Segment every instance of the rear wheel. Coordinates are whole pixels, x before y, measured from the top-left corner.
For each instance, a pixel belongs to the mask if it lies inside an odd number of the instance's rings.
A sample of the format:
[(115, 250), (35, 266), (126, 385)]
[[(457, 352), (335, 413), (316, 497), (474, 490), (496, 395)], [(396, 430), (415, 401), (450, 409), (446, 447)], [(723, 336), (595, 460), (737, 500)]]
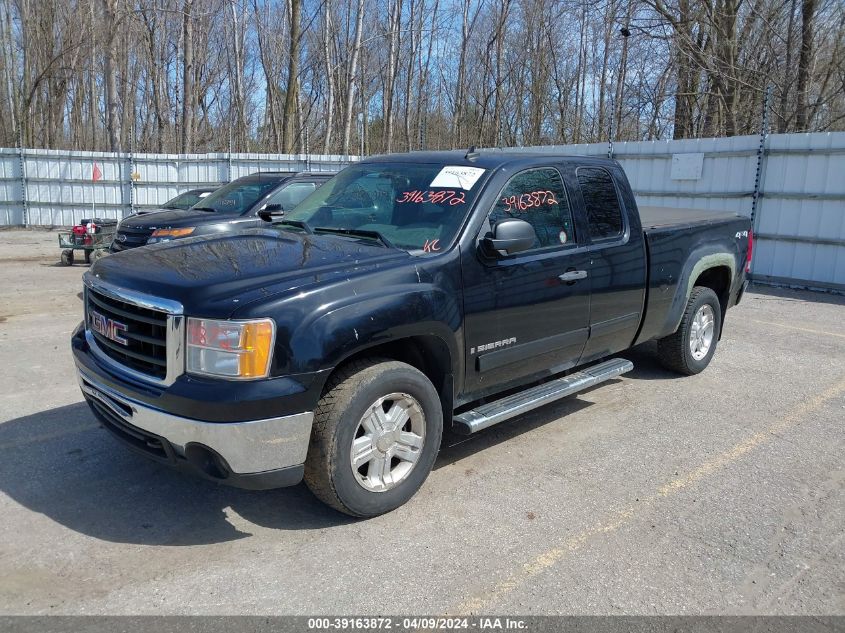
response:
[(680, 324), (675, 333), (658, 341), (658, 353), (661, 363), (667, 368), (686, 375), (693, 375), (701, 372), (708, 366), (715, 352), (720, 333), (721, 319), (721, 307), (717, 296), (711, 288), (696, 286), (692, 292)]
[(66, 249), (61, 252), (61, 263), (66, 266), (72, 266), (74, 262), (74, 254), (72, 249)]
[(370, 359), (351, 363), (334, 377), (317, 407), (305, 469), (305, 483), (318, 498), (339, 511), (358, 517), (371, 517), (391, 511), (408, 501), (419, 489), (431, 470), (438, 452), (442, 433), (442, 409), (437, 392), (426, 376), (412, 366), (397, 361)]

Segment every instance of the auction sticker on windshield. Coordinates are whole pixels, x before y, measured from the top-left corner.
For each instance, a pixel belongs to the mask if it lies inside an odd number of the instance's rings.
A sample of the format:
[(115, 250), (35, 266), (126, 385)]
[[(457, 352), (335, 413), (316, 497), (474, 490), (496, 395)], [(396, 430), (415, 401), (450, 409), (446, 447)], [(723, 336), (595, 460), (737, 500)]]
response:
[(482, 168), (463, 166), (444, 166), (431, 183), (429, 187), (458, 188), (466, 190), (471, 190), (474, 185), (486, 170)]

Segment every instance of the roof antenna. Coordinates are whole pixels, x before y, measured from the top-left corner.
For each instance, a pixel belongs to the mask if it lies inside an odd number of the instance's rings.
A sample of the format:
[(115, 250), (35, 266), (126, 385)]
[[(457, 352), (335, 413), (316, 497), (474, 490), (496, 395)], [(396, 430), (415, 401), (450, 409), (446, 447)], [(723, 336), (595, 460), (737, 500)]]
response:
[(474, 161), (479, 157), (479, 153), (476, 150), (476, 146), (471, 146), (465, 155), (465, 159), (469, 161)]

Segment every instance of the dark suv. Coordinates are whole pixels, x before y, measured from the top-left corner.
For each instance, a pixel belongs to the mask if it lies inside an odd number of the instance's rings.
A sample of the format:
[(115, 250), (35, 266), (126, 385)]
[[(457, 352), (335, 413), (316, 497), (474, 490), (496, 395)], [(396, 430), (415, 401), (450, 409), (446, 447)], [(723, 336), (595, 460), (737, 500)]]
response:
[(263, 211), (276, 214), (291, 209), (330, 178), (334, 174), (320, 174), (285, 172), (260, 172), (235, 180), (200, 199), (194, 206), (186, 210), (176, 209), (130, 215), (121, 221), (111, 248), (111, 252), (118, 252), (136, 247), (185, 237), (228, 232), (260, 226), (265, 222), (257, 215)]

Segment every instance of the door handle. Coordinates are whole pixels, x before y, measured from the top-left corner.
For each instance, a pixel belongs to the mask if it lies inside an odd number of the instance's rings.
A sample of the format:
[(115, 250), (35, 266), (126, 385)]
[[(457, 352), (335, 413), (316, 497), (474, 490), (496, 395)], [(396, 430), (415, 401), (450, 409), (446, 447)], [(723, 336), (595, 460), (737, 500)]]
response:
[(559, 280), (567, 282), (573, 282), (577, 280), (584, 279), (588, 276), (588, 272), (585, 270), (571, 270), (559, 275)]

